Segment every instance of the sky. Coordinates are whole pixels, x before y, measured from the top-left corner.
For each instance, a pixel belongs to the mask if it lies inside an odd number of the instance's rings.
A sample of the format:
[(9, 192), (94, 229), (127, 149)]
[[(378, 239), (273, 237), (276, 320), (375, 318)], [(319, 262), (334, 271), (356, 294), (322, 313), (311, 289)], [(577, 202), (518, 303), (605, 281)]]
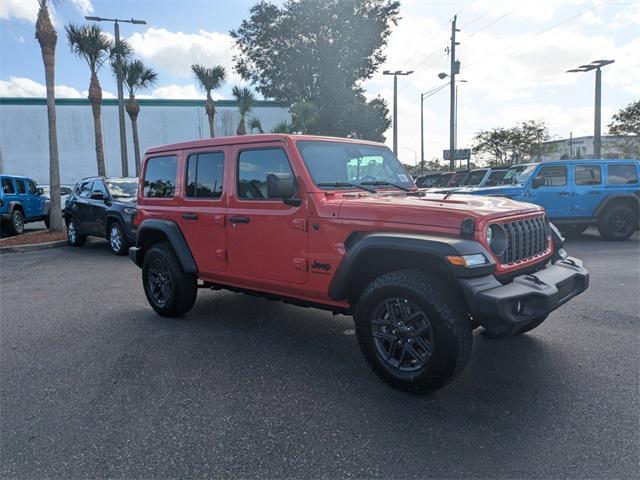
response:
[[(401, 19), (393, 30), (386, 50), (387, 60), (373, 77), (363, 83), (368, 97), (383, 96), (392, 109), (393, 78), (381, 75), (383, 70), (414, 70), (412, 75), (398, 78), (398, 155), (403, 162), (413, 164), (420, 159), (420, 95), (444, 84), (437, 74), (448, 71), (450, 61), (445, 49), (449, 42), (452, 16), (457, 14), (458, 36), (457, 58), (461, 63), (458, 90), (457, 148), (469, 147), (476, 132), (483, 129), (513, 126), (521, 121), (534, 120), (546, 122), (554, 139), (591, 135), (593, 130), (594, 73), (565, 73), (570, 69), (597, 59), (614, 59), (615, 63), (603, 69), (602, 116), (604, 132), (614, 112), (640, 98), (640, 0), (401, 0)], [(232, 69), (233, 42), (227, 33), (247, 17), (254, 0), (128, 0), (61, 0), (53, 8), (54, 25), (58, 32), (56, 88), (58, 97), (86, 97), (89, 83), (88, 66), (70, 51), (64, 37), (64, 25), (69, 22), (84, 23), (84, 15), (144, 19), (148, 25), (121, 25), (121, 35), (129, 40), (139, 58), (159, 73), (158, 85), (139, 95), (160, 98), (203, 98), (190, 70), (190, 64), (224, 65), (229, 77), (215, 98), (230, 98), (231, 87), (246, 85)], [(45, 93), (43, 67), (38, 44), (34, 37), (37, 0), (0, 0), (0, 96), (44, 97)], [(425, 159), (442, 158), (442, 150), (449, 147), (449, 91), (447, 86), (424, 101)], [(116, 87), (110, 72), (105, 68), (100, 75), (105, 97), (113, 97)], [(112, 24), (104, 23), (102, 28), (112, 33)], [(387, 135), (387, 145), (392, 143), (391, 129)]]

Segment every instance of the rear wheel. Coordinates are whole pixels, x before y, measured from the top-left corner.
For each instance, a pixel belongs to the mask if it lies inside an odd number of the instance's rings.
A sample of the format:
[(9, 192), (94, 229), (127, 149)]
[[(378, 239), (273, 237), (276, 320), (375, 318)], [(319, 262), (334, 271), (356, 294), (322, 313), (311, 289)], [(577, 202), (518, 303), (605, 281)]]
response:
[(152, 308), (160, 315), (171, 317), (179, 316), (189, 311), (194, 305), (197, 294), (197, 279), (195, 275), (184, 272), (172, 248), (165, 243), (155, 245), (148, 250), (144, 256), (142, 271), (143, 283), (145, 294)]
[(461, 373), (469, 358), (472, 345), (472, 331), (468, 316), (461, 307), (455, 293), (428, 274), (420, 271), (403, 270), (385, 274), (379, 277), (366, 287), (357, 304), (355, 318), (357, 339), (365, 359), (377, 375), (395, 387), (417, 393), (434, 391), (447, 385)]
[(15, 235), (23, 234), (24, 230), (25, 223), (24, 216), (20, 210), (16, 208), (13, 211), (9, 223), (9, 231)]
[(560, 231), (567, 237), (572, 238), (570, 237), (575, 237), (585, 232), (589, 226), (589, 224), (566, 224), (559, 227)]
[(128, 250), (128, 242), (122, 227), (118, 221), (114, 221), (111, 225), (109, 229), (109, 241), (112, 252), (116, 255), (125, 255)]
[(637, 225), (637, 219), (632, 209), (624, 205), (619, 205), (608, 209), (599, 216), (597, 225), (599, 232), (604, 239), (618, 241), (625, 240), (631, 236), (635, 230)]
[(86, 237), (85, 235), (81, 235), (78, 230), (78, 223), (72, 219), (67, 222), (67, 233), (68, 241), (71, 246), (78, 247), (82, 246), (85, 243)]

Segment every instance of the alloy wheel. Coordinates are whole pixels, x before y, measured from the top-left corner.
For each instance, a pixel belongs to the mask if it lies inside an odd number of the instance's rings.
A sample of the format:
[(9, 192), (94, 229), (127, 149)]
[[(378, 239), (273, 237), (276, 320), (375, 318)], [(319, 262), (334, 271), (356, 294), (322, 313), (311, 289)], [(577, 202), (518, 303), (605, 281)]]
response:
[(148, 272), (148, 288), (151, 296), (156, 304), (161, 307), (167, 304), (171, 299), (173, 289), (173, 285), (170, 272), (166, 262), (160, 259), (156, 259), (149, 265)]
[(24, 227), (24, 219), (21, 214), (18, 211), (15, 216), (14, 221), (15, 231), (20, 233), (23, 231)]
[(114, 252), (119, 252), (122, 246), (123, 241), (121, 231), (117, 224), (115, 224), (111, 227), (110, 234), (110, 243), (111, 247)]
[(392, 298), (380, 303), (374, 310), (374, 315), (371, 323), (372, 333), (376, 350), (380, 358), (389, 365), (403, 372), (414, 372), (425, 367), (431, 358), (433, 350), (433, 331), (431, 323), (423, 310), (410, 300), (403, 298)]
[(68, 234), (68, 238), (71, 244), (75, 243), (77, 235), (76, 229), (75, 222), (70, 222), (67, 228)]

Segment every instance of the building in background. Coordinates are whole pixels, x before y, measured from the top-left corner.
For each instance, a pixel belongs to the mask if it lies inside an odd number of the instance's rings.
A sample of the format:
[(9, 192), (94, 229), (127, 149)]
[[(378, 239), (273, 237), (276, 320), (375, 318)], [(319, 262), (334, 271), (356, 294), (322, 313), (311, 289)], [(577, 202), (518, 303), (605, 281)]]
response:
[[(549, 141), (544, 143), (542, 161), (553, 161), (565, 159), (593, 159), (594, 145), (594, 136), (583, 136), (570, 139), (562, 139)], [(640, 150), (640, 139), (636, 136), (623, 136), (603, 135), (601, 151), (603, 158), (638, 158), (637, 152)]]
[[(29, 176), (41, 184), (49, 184), (49, 161), (46, 98), (0, 98), (0, 173)], [(203, 100), (138, 99), (140, 110), (138, 121), (141, 153), (153, 146), (197, 139), (207, 138), (209, 129)], [(79, 179), (97, 174), (93, 119), (88, 99), (56, 99), (56, 106), (61, 184), (73, 184)], [(102, 120), (106, 168), (108, 176), (121, 176), (121, 167), (117, 99), (104, 99), (102, 105)], [(287, 106), (281, 102), (259, 101), (248, 115), (247, 124), (252, 117), (259, 118), (264, 132), (269, 132), (282, 121), (291, 121)], [(236, 101), (216, 100), (215, 132), (217, 136), (235, 135), (240, 118)], [(135, 172), (135, 159), (129, 119), (126, 115), (128, 148), (129, 172)]]

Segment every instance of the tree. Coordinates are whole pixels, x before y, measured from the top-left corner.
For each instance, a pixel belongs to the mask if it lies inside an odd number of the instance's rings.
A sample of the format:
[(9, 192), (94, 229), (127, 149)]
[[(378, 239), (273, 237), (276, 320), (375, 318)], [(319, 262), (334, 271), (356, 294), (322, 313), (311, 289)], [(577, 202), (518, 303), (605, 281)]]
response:
[(215, 138), (214, 122), (215, 118), (215, 106), (211, 94), (212, 90), (218, 89), (221, 86), (225, 79), (226, 73), (224, 67), (220, 66), (216, 66), (209, 68), (202, 65), (192, 65), (191, 67), (202, 89), (206, 91), (207, 99), (206, 98), (205, 108), (209, 122), (210, 132), (210, 137)]
[[(156, 83), (158, 75), (153, 69), (147, 67), (139, 60), (124, 60), (122, 66), (123, 81), (129, 94), (129, 98), (125, 106), (131, 122), (134, 147), (136, 176), (140, 176), (141, 162), (139, 139), (137, 120), (140, 110), (140, 106), (135, 97), (136, 92), (140, 89), (148, 88)], [(113, 73), (117, 76), (117, 67), (114, 63), (112, 66)]]
[(36, 31), (35, 36), (40, 46), (45, 72), (47, 104), (48, 129), (50, 162), (49, 169), (50, 199), (49, 211), (55, 214), (49, 216), (49, 228), (51, 232), (62, 231), (62, 217), (54, 213), (61, 210), (60, 181), (60, 174), (57, 139), (57, 132), (55, 102), (55, 50), (57, 42), (57, 35), (50, 18), (47, 0), (39, 0), (39, 9), (36, 24)]
[(246, 115), (255, 105), (255, 95), (247, 88), (240, 89), (239, 87), (235, 86), (232, 90), (232, 94), (238, 102), (238, 106), (240, 114), (240, 120), (237, 129), (237, 135), (246, 135), (246, 128), (245, 119)]
[(613, 115), (611, 123), (609, 125), (609, 133), (613, 135), (628, 136), (626, 140), (616, 142), (616, 146), (625, 158), (640, 158), (640, 99), (623, 108)]
[(398, 24), (399, 2), (394, 0), (286, 0), (281, 7), (262, 0), (252, 7), (250, 17), (242, 22), (239, 28), (230, 32), (239, 51), (234, 57), (235, 69), (244, 79), (252, 82), (265, 97), (283, 101), (293, 106), (308, 102), (317, 108), (317, 117), (313, 122), (301, 121), (294, 112), (295, 131), (302, 127), (305, 133), (310, 133), (384, 140), (383, 135), (389, 124), (388, 113), (385, 102), (379, 97), (369, 102), (365, 97), (361, 82), (371, 77), (385, 59), (384, 49), (393, 25)]
[(549, 149), (545, 144), (550, 138), (547, 127), (544, 122), (528, 121), (511, 128), (498, 128), (477, 132), (473, 140), (473, 149), (474, 155), (483, 155), (489, 157), (489, 166), (505, 166), (515, 163), (521, 163), (525, 158), (541, 160), (542, 155)]
[(263, 134), (264, 132), (261, 122), (258, 117), (253, 117), (249, 120), (249, 124), (250, 132), (254, 134), (254, 130), (258, 130), (258, 133)]
[(106, 176), (101, 116), (102, 89), (97, 74), (106, 61), (110, 59), (114, 47), (113, 43), (98, 25), (88, 25), (80, 26), (73, 24), (68, 24), (65, 28), (69, 45), (73, 53), (84, 59), (89, 67), (91, 74), (88, 97), (91, 105), (94, 122), (95, 147), (98, 171), (98, 175)]
[(290, 113), (292, 114), (292, 130), (304, 134), (314, 131), (320, 118), (318, 107), (314, 103), (307, 101), (301, 101), (293, 104), (290, 109)]
[(292, 133), (291, 124), (289, 123), (285, 120), (284, 120), (280, 122), (271, 130), (271, 133), (287, 134)]

